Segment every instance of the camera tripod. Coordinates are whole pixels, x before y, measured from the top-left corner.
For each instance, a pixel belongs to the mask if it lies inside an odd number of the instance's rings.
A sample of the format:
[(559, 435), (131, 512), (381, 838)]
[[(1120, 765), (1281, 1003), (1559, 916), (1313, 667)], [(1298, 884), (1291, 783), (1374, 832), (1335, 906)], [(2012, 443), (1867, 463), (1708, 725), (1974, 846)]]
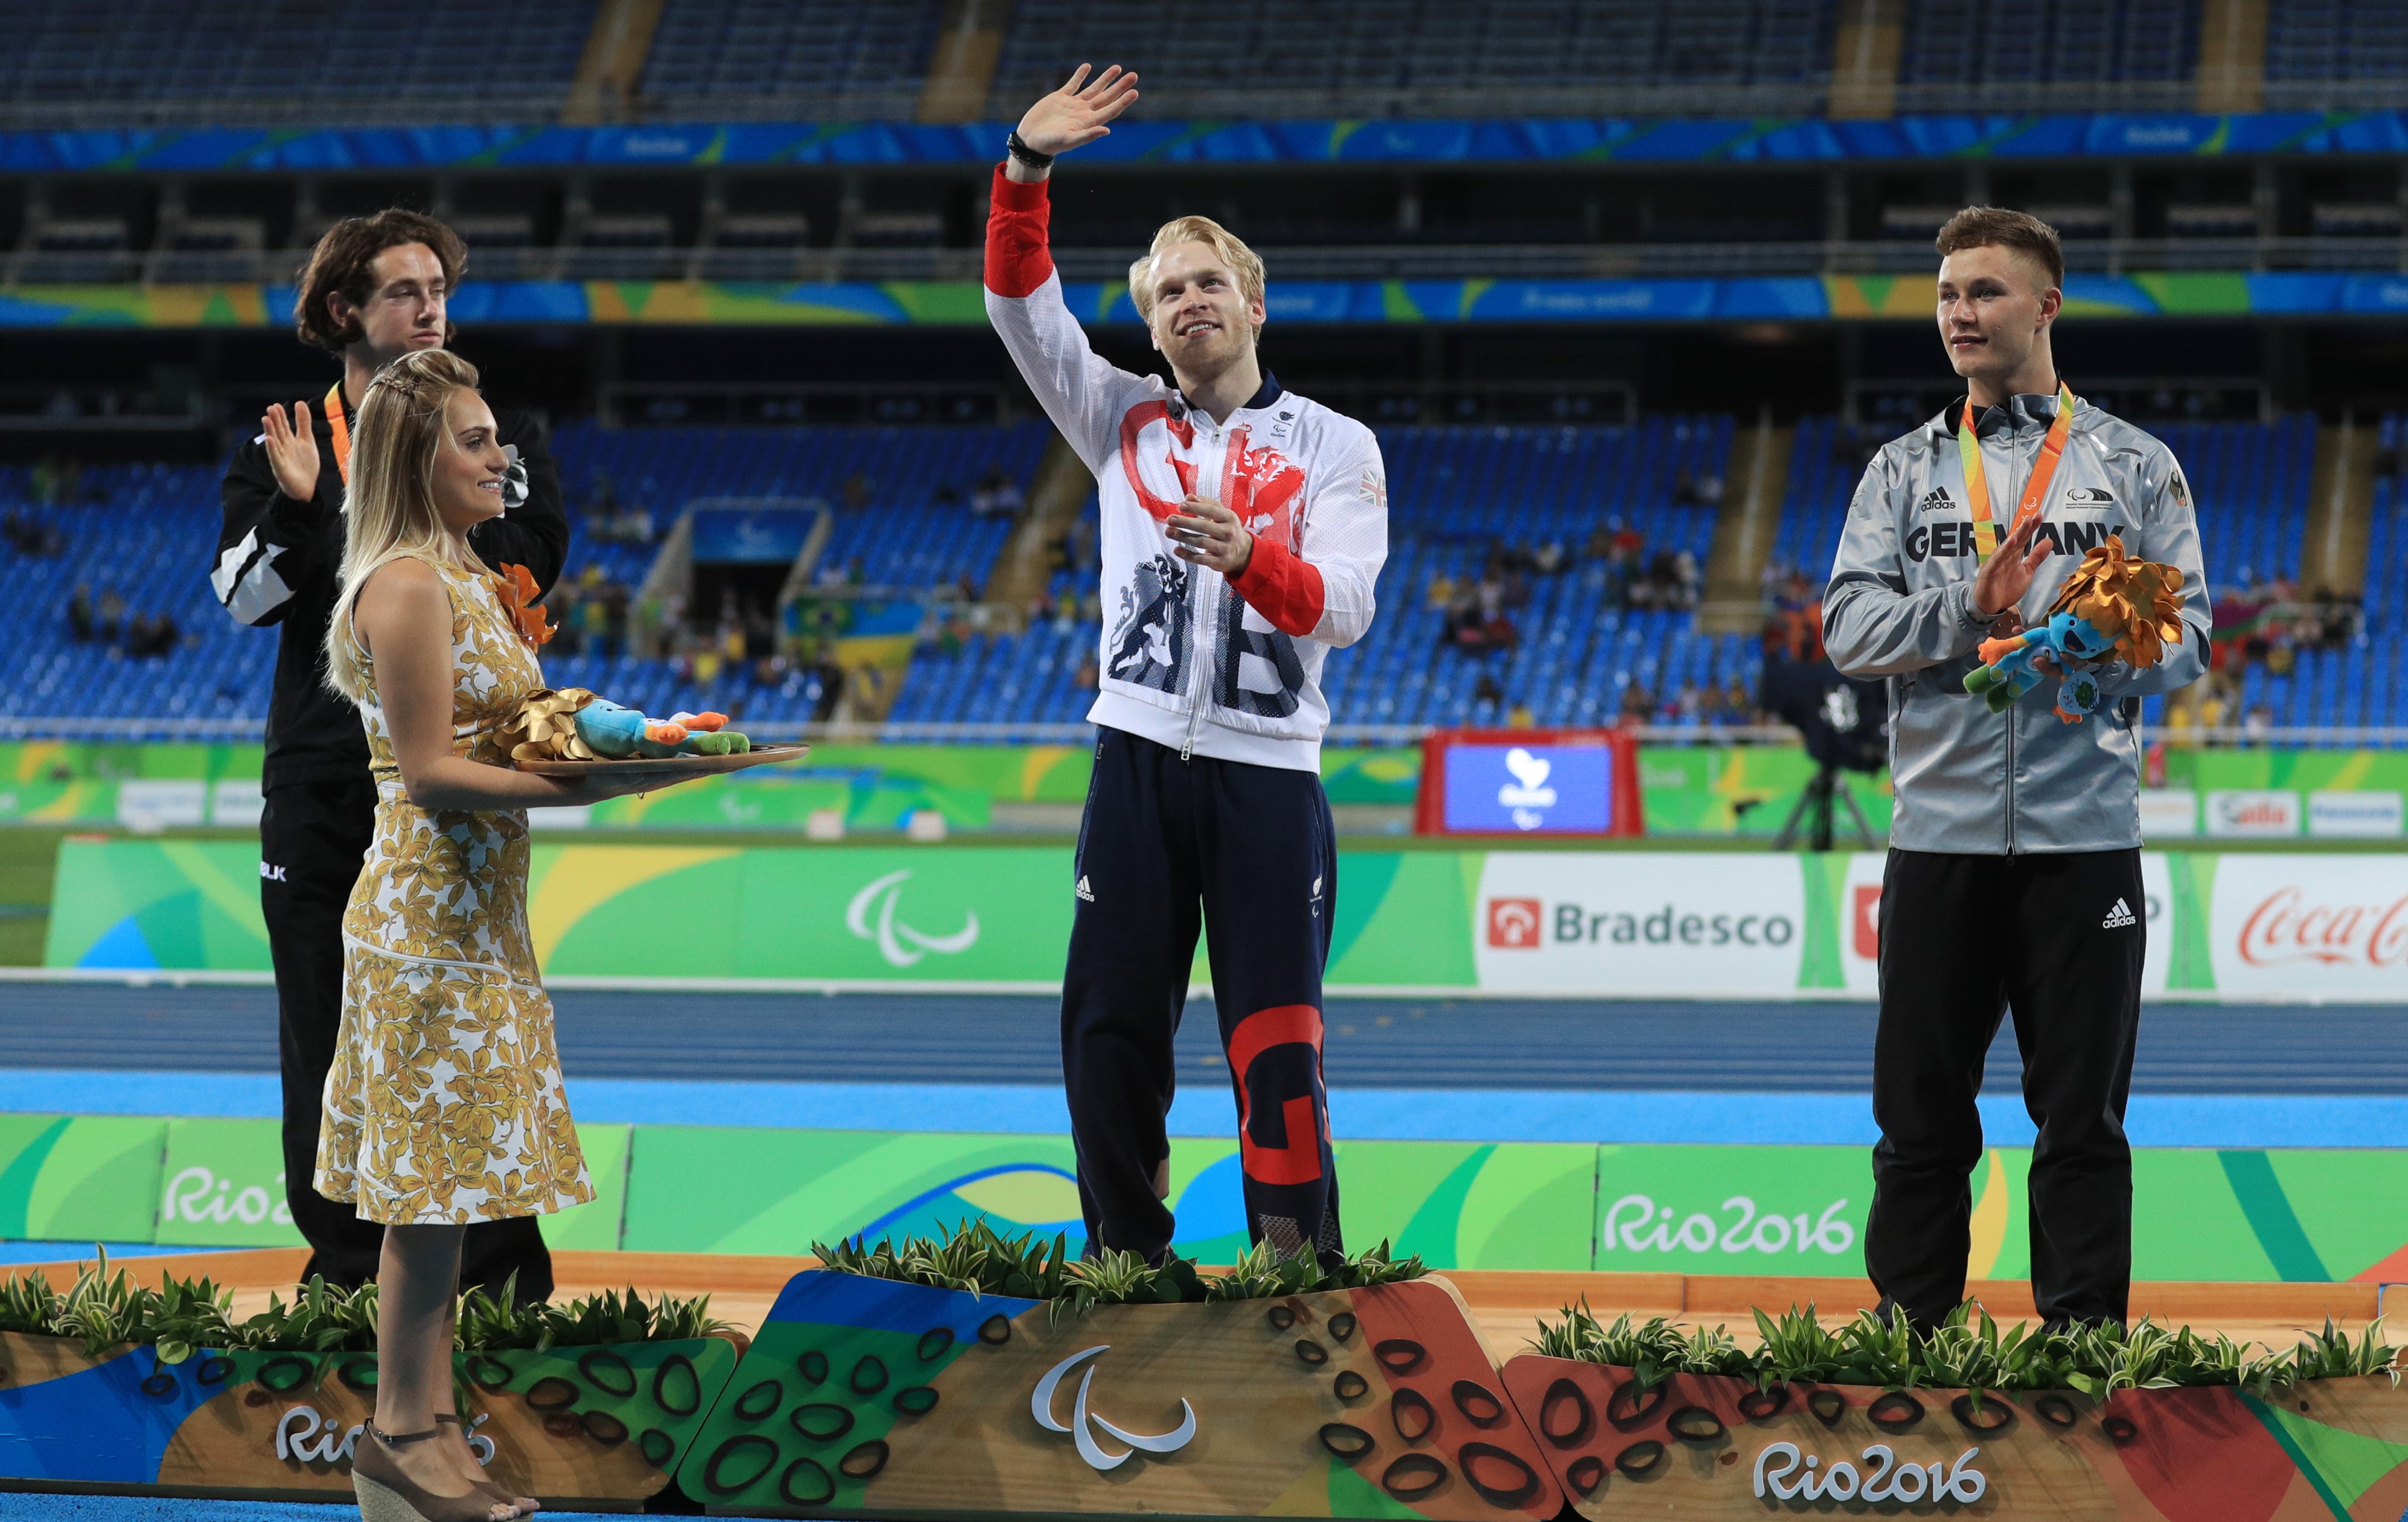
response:
[(1873, 850), (1876, 844), (1864, 815), (1843, 779), (1842, 767), (1825, 762), (1809, 782), (1776, 839), (1774, 849), (1785, 851), (1795, 847), (1802, 821), (1809, 826), (1808, 849), (1819, 853), (1832, 850), (1834, 840), (1834, 800), (1843, 804), (1865, 850)]

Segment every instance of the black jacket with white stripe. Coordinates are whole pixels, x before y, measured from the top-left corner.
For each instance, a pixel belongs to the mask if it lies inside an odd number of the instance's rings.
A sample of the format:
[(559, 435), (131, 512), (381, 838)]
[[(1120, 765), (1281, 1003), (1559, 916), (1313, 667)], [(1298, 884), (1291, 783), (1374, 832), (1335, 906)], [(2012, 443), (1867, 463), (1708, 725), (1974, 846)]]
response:
[[(357, 709), (330, 692), (323, 683), (323, 641), (337, 590), (341, 552), (344, 488), (322, 409), (312, 406), (312, 422), (321, 463), (317, 493), (306, 503), (286, 495), (277, 482), (261, 437), (236, 450), (222, 486), (222, 527), (211, 570), (212, 587), (231, 616), (249, 625), (280, 625), (280, 641), (266, 727), (264, 788), (366, 776), (369, 754)], [(562, 570), (569, 537), (557, 472), (540, 419), (523, 411), (495, 407), (498, 438), (515, 456), (504, 487), (507, 514), (472, 529), (469, 542), (489, 567), (521, 563), (547, 591)]]

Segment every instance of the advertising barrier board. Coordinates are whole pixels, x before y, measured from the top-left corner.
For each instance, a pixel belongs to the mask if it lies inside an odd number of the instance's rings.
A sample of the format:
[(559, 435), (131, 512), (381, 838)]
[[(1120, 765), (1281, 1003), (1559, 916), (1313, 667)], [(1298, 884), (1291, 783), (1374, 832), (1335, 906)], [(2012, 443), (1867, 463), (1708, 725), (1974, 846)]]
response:
[[(903, 830), (913, 816), (935, 812), (954, 835), (995, 827), (997, 809), (1025, 804), (1075, 806), (1085, 797), (1092, 747), (1064, 744), (826, 743), (815, 744), (807, 763), (699, 781), (664, 793), (609, 800), (582, 810), (575, 822), (591, 830), (793, 836), (832, 810), (850, 834)], [(0, 823), (130, 828), (251, 827), (258, 818), (261, 752), (258, 745), (0, 740)], [(2154, 842), (2200, 835), (2202, 794), (2287, 792), (2302, 797), (2307, 832), (2332, 838), (2393, 838), (2408, 788), (2408, 750), (2285, 748), (2197, 749), (2152, 745), (2152, 778), (2162, 762), (2162, 780), (2140, 794), (2143, 836)], [(1772, 838), (1816, 771), (1799, 745), (1718, 743), (1702, 731), (1697, 743), (1638, 745), (1633, 771), (1638, 795), (1626, 811), (1653, 838)], [(1324, 783), (1333, 806), (1408, 808), (1416, 804), (1425, 762), (1420, 746), (1330, 746), (1322, 751)], [(1888, 828), (1892, 801), (1885, 775), (1845, 780), (1877, 838)], [(1537, 731), (1492, 735), (1504, 749), (1528, 748)], [(151, 789), (147, 783), (206, 783), (206, 792)], [(542, 823), (549, 828), (567, 823), (555, 810)], [(1499, 833), (1525, 834), (1510, 818)]]
[(2253, 854), (2224, 855), (2216, 864), (2210, 926), (2215, 986), (2238, 997), (2276, 998), (2307, 990), (2330, 998), (2395, 1001), (2408, 996), (2408, 859), (2399, 855)]
[[(1434, 849), (1342, 854), (1326, 983), (1336, 992), (1524, 997), (1759, 998), (1871, 996), (1877, 971), (1882, 854)], [(1058, 989), (1075, 889), (1070, 851), (1058, 847), (839, 845), (821, 849), (571, 842), (536, 846), (529, 897), (532, 938), (546, 977), (631, 984), (1050, 992)], [(2143, 853), (2143, 902), (2127, 907), (2146, 935), (2144, 990), (2155, 997), (2401, 1001), (2408, 987), (2408, 854)], [(255, 846), (233, 840), (67, 840), (60, 851), (45, 957), (49, 967), (94, 970), (193, 970), (265, 978), (270, 966), (255, 885), (262, 868)]]

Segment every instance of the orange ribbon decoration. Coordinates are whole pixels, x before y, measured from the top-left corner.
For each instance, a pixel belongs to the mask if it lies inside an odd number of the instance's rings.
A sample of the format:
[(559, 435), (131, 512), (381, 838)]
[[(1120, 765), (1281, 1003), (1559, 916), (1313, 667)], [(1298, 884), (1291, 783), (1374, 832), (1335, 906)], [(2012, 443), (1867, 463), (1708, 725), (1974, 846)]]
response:
[(542, 595), (527, 568), (522, 565), (504, 563), (498, 573), (490, 576), (504, 609), (521, 638), (532, 648), (549, 643), (556, 632), (538, 600)]
[(339, 380), (329, 391), (322, 404), (330, 428), (332, 446), (340, 479), (347, 489), (349, 482), (349, 459), (351, 452), (351, 436), (344, 409), (344, 394)]

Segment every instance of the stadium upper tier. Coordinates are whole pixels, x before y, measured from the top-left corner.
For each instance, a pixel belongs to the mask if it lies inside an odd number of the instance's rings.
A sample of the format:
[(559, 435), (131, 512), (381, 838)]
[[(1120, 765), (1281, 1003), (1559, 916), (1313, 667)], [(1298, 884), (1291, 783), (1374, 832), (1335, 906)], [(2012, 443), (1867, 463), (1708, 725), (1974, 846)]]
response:
[[(890, 716), (896, 723), (1071, 724), (1083, 716), (1103, 621), (1079, 532), (1026, 633), (979, 633), (948, 587), (987, 582), (1010, 529), (968, 506), (990, 470), (1025, 486), (1047, 437), (1041, 424), (1001, 427), (709, 430), (563, 427), (555, 439), (576, 525), (563, 617), (573, 632), (544, 656), (548, 676), (658, 711), (715, 706), (757, 725), (808, 722), (821, 705), (812, 640), (887, 633), (914, 650)], [(1326, 683), (1340, 725), (1412, 725), (1503, 722), (1522, 711), (1536, 724), (1712, 722), (1752, 695), (1761, 656), (1754, 634), (1704, 634), (1690, 606), (1713, 541), (1733, 433), (1729, 418), (1647, 416), (1631, 427), (1408, 427), (1382, 431), (1391, 478), (1392, 543), (1372, 635), (1329, 661)], [(0, 721), (254, 723), (265, 711), (277, 636), (235, 625), (215, 603), (204, 576), (217, 524), (217, 470), (140, 465), (45, 474), (0, 468), (0, 642), (16, 654), (0, 671)], [(2297, 416), (2272, 424), (2187, 424), (2161, 428), (2193, 481), (2223, 630), (2238, 640), (2224, 719), (2286, 725), (2408, 725), (2400, 638), (2408, 605), (2408, 504), (2388, 474), (2376, 485), (2363, 630), (2313, 635), (2288, 584), (2305, 531), (2317, 425)], [(771, 563), (766, 580), (655, 578), (651, 592), (691, 584), (695, 606), (644, 609), (645, 588), (681, 508), (701, 498), (820, 498), (833, 516), (807, 580), (868, 583), (858, 624), (788, 623), (790, 661), (767, 665), (761, 619), (742, 657), (724, 659), (729, 635), (794, 568)], [(1882, 436), (1811, 419), (1798, 427), (1768, 588), (1778, 596), (1792, 567), (1816, 596), (1867, 449)], [(631, 654), (630, 614), (666, 619), (666, 656)], [(2395, 468), (2401, 424), (2385, 421), (2386, 469)], [(808, 608), (860, 596), (850, 591), (806, 594)], [(136, 653), (144, 630), (165, 653)]]
[(1227, 0), (1210, 13), (1208, 43), (1189, 29), (1137, 24), (1115, 0), (1027, 0), (974, 7), (994, 67), (961, 78), (939, 44), (946, 8), (939, 0), (670, 0), (656, 8), (623, 0), (525, 0), (501, 8), (432, 0), (397, 34), (375, 14), (353, 9), (140, 0), (92, 13), (36, 0), (5, 0), (0, 15), (13, 44), (0, 54), (0, 116), (24, 124), (130, 125), (166, 122), (538, 122), (606, 107), (641, 120), (909, 120), (924, 110), (928, 85), (983, 93), (988, 115), (1007, 120), (1082, 60), (1136, 66), (1156, 108), (1198, 117), (1583, 115), (1599, 110), (1744, 115), (1821, 112), (1856, 55), (1897, 60), (1884, 81), (1892, 109), (2189, 109), (2194, 105), (2209, 9), (2243, 18), (2267, 105), (2316, 109), (2377, 104), (2408, 72), (2408, 17), (2390, 0), (2038, 0), (2010, 7), (1948, 0), (1866, 7), (1831, 0)]

